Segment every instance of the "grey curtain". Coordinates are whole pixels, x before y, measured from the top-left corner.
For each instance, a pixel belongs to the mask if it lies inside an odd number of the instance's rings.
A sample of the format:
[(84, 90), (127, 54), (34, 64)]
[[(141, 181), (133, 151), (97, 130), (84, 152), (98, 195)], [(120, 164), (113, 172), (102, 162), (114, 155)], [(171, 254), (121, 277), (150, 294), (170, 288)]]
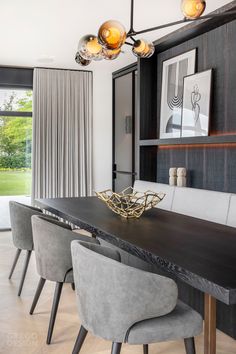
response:
[(33, 142), (32, 165), (32, 200), (39, 198), (88, 196), (92, 194), (92, 109), (93, 105), (92, 100), (92, 72), (86, 72), (62, 70), (44, 69), (34, 69), (33, 112)]

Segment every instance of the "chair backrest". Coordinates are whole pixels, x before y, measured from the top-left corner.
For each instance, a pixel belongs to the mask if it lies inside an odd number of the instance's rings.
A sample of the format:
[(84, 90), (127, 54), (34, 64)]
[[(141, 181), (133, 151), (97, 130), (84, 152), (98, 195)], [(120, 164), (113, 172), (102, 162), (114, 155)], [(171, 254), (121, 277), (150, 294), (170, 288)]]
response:
[(72, 258), (79, 314), (80, 319), (83, 326), (95, 335), (111, 341), (119, 342), (123, 342), (131, 326), (139, 321), (164, 315), (171, 312), (175, 308), (177, 300), (177, 287), (174, 281), (168, 278), (155, 274), (143, 271), (126, 265), (119, 262), (120, 256), (118, 251), (100, 245), (96, 245), (75, 241), (71, 244), (72, 250)]
[(46, 216), (32, 216), (32, 222), (33, 236), (35, 252), (37, 270), (40, 276), (45, 279), (57, 282), (64, 282), (69, 271), (72, 271), (71, 246), (71, 241), (75, 239), (95, 243), (99, 243), (96, 239), (72, 232), (68, 225), (57, 220)]
[(15, 247), (25, 250), (33, 250), (33, 241), (32, 230), (31, 219), (32, 215), (42, 215), (42, 211), (40, 209), (36, 208), (13, 201), (10, 201), (9, 204), (10, 217), (13, 240)]
[(174, 193), (175, 187), (170, 186), (165, 184), (150, 182), (138, 180), (137, 179), (134, 183), (134, 189), (140, 192), (146, 192), (144, 191), (150, 190), (157, 193), (162, 192), (166, 194), (163, 200), (159, 203), (158, 203), (156, 207), (165, 210), (171, 210), (174, 196)]

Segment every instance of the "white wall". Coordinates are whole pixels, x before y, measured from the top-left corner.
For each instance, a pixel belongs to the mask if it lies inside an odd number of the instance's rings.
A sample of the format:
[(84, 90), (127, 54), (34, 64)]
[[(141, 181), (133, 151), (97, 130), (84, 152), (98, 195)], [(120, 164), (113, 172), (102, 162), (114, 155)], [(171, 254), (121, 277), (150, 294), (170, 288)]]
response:
[(93, 127), (93, 160), (94, 174), (93, 178), (94, 186), (94, 191), (101, 191), (105, 189), (111, 188), (112, 184), (112, 73), (104, 69), (101, 70), (97, 69), (93, 73), (94, 80), (93, 87), (94, 112)]

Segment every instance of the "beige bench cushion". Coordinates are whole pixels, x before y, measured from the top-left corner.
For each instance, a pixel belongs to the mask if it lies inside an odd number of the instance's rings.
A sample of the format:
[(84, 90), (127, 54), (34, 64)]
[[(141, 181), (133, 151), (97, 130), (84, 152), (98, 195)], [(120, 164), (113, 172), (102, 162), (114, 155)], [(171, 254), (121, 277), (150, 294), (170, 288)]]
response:
[(144, 181), (138, 180), (137, 179), (134, 183), (134, 188), (136, 191), (143, 192), (150, 190), (157, 193), (162, 192), (166, 194), (166, 195), (162, 201), (156, 206), (159, 208), (165, 210), (171, 210), (173, 200), (174, 192), (175, 187), (170, 186), (166, 184), (157, 183)]
[(227, 193), (211, 191), (191, 188), (184, 188), (176, 187), (175, 190), (172, 211), (186, 215), (222, 224), (226, 224), (228, 212), (229, 203), (231, 194)]
[(228, 216), (227, 221), (227, 225), (229, 226), (236, 227), (236, 195), (231, 195), (231, 199), (230, 200)]

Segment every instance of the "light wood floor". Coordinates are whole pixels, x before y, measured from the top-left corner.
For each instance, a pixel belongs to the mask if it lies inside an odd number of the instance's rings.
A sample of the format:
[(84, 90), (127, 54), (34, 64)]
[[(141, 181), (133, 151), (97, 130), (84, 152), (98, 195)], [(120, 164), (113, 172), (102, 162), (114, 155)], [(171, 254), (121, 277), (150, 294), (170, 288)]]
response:
[[(6, 232), (0, 232), (0, 354), (44, 354), (48, 353), (61, 354), (67, 354), (71, 353), (80, 325), (75, 300), (75, 294), (69, 285), (65, 285), (63, 290), (51, 346), (47, 346), (45, 342), (54, 287), (52, 283), (46, 283), (34, 315), (32, 317), (28, 314), (31, 303), (38, 281), (38, 276), (36, 272), (34, 258), (32, 257), (22, 293), (21, 298), (17, 298), (17, 291), (23, 263), (23, 258), (22, 254), (11, 281), (8, 280), (8, 273), (14, 257), (15, 249), (11, 242), (11, 234)], [(80, 354), (110, 354), (111, 343), (105, 341), (95, 337), (88, 335)], [(170, 342), (150, 345), (150, 354), (183, 354), (185, 353), (182, 341)], [(236, 341), (218, 331), (217, 336), (217, 354), (236, 354)], [(142, 354), (142, 347), (138, 346), (123, 345), (122, 354)], [(201, 334), (196, 340), (197, 350), (197, 354), (203, 354), (203, 337)]]

